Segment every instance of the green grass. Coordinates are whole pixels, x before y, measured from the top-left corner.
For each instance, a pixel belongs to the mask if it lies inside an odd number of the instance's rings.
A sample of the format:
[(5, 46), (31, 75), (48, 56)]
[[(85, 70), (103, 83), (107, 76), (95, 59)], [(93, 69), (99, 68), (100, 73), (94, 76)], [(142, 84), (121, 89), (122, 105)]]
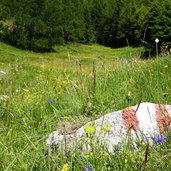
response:
[[(114, 49), (97, 45), (85, 45), (75, 44), (53, 47), (57, 52), (49, 53), (37, 53), (21, 50), (0, 42), (0, 70), (7, 72), (7, 74), (0, 73), (0, 95), (5, 95), (8, 97), (4, 100), (0, 100), (0, 170), (60, 170), (66, 162), (71, 169), (76, 171), (81, 170), (88, 164), (97, 171), (106, 170), (171, 170), (170, 154), (169, 150), (171, 146), (170, 137), (164, 145), (150, 147), (149, 152), (148, 161), (144, 164), (144, 158), (147, 147), (148, 146), (141, 144), (138, 151), (131, 151), (126, 147), (122, 152), (117, 148), (114, 155), (104, 153), (103, 151), (99, 153), (98, 149), (94, 149), (93, 154), (86, 157), (83, 157), (79, 149), (67, 155), (62, 154), (58, 151), (50, 156), (46, 154), (46, 150), (45, 141), (49, 133), (57, 128), (62, 129), (64, 124), (66, 124), (68, 131), (79, 127), (89, 121), (99, 117), (106, 113), (119, 110), (130, 105), (134, 105), (141, 101), (158, 103), (171, 104), (171, 64), (170, 57), (161, 57), (157, 59), (141, 60), (140, 57), (143, 48), (135, 48), (127, 47), (118, 49)], [(127, 97), (128, 91), (132, 92), (131, 100), (128, 105)], [(54, 99), (54, 103), (49, 103), (50, 98)], [(94, 64), (95, 72), (93, 72), (93, 62)]]

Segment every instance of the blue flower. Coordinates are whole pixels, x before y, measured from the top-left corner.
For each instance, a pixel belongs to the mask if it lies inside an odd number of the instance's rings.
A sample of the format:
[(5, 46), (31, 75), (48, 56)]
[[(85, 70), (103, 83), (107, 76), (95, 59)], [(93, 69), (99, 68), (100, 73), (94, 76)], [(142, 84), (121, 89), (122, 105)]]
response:
[(155, 142), (158, 144), (161, 144), (165, 142), (166, 140), (166, 136), (162, 135), (164, 134), (159, 134), (161, 135), (157, 135), (155, 138)]
[(52, 103), (50, 104), (54, 103), (54, 99), (50, 98), (49, 101), (49, 103)]
[(92, 168), (90, 166), (86, 166), (84, 169), (84, 171), (92, 171)]

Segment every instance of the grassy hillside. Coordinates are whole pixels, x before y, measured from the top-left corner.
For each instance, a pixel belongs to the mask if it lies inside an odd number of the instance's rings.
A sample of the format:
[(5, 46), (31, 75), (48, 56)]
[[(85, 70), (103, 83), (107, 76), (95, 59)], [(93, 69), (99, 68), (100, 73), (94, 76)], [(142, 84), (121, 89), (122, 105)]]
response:
[[(51, 156), (46, 155), (45, 141), (49, 133), (57, 128), (62, 129), (65, 123), (68, 132), (79, 127), (88, 121), (109, 112), (121, 109), (130, 105), (134, 105), (141, 101), (148, 102), (171, 104), (171, 62), (170, 57), (161, 57), (157, 59), (141, 60), (140, 57), (143, 48), (134, 48), (128, 47), (117, 49), (113, 49), (97, 45), (75, 45), (59, 46), (53, 47), (57, 52), (49, 53), (37, 53), (20, 50), (0, 42), (0, 138), (0, 170), (60, 170), (65, 162), (74, 170), (83, 170), (85, 164), (90, 165), (97, 170), (127, 170), (137, 170), (142, 164), (144, 169), (149, 170), (167, 170), (166, 167), (171, 168), (171, 164), (168, 160), (170, 156), (165, 149), (170, 148), (170, 142), (167, 142), (167, 146), (154, 147), (150, 149), (150, 157), (148, 162), (143, 165), (145, 146), (140, 147), (139, 155), (128, 150), (118, 154), (118, 157), (110, 155), (106, 156), (102, 153), (86, 158), (80, 155), (79, 149), (76, 153), (65, 156), (58, 153)], [(131, 100), (128, 101), (127, 96), (129, 91), (131, 91)], [(165, 159), (163, 162), (162, 157)]]

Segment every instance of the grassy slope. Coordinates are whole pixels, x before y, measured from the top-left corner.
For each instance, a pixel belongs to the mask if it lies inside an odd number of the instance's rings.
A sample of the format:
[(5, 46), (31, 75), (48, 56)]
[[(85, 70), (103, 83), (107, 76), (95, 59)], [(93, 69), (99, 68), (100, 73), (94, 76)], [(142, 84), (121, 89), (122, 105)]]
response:
[[(69, 158), (58, 154), (50, 157), (45, 156), (44, 145), (45, 139), (50, 131), (54, 130), (58, 127), (62, 127), (64, 119), (67, 122), (68, 131), (72, 131), (73, 127), (78, 127), (91, 119), (96, 118), (105, 113), (118, 110), (130, 105), (134, 105), (140, 101), (148, 101), (158, 103), (167, 103), (171, 104), (170, 90), (171, 84), (171, 65), (170, 58), (162, 58), (143, 61), (139, 58), (143, 48), (138, 48), (134, 49), (129, 47), (117, 49), (113, 49), (97, 45), (79, 45), (55, 46), (56, 53), (37, 53), (21, 50), (0, 42), (0, 69), (8, 73), (6, 74), (0, 73), (0, 95), (6, 95), (9, 97), (5, 100), (0, 100), (0, 137), (2, 137), (0, 141), (0, 169), (5, 170), (55, 170), (60, 168), (66, 162), (70, 164), (74, 170), (82, 170), (85, 163), (93, 166), (98, 170), (103, 167), (107, 170), (107, 167), (122, 171), (121, 167), (126, 170), (137, 170), (137, 167), (132, 165), (138, 162), (140, 166), (143, 161), (144, 150), (137, 159), (137, 154), (131, 155), (128, 150), (117, 158), (100, 154), (92, 158), (85, 159), (78, 154), (79, 161), (71, 155)], [(168, 163), (159, 159), (162, 152), (158, 153), (158, 146), (150, 151), (152, 156), (144, 168), (148, 169), (152, 167), (153, 170), (159, 170), (165, 168)], [(131, 100), (128, 104), (127, 97), (128, 90), (132, 92)], [(55, 103), (49, 104), (48, 99), (53, 98)], [(93, 61), (95, 65), (96, 74), (93, 73)], [(111, 163), (120, 162), (115, 166)], [(102, 166), (107, 162), (109, 166)], [(169, 154), (164, 157), (169, 159)], [(96, 78), (96, 82), (94, 85), (94, 78)], [(164, 149), (169, 148), (169, 144)], [(99, 164), (99, 158), (102, 160)], [(166, 93), (165, 97), (162, 93)]]

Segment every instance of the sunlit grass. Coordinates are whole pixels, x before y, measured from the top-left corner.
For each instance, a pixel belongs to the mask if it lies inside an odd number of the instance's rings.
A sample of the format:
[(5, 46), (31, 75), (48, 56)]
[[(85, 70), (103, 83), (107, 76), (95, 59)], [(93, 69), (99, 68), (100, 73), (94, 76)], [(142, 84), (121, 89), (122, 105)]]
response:
[[(47, 155), (45, 141), (49, 133), (57, 128), (62, 129), (65, 123), (68, 127), (68, 132), (72, 131), (92, 119), (97, 118), (106, 113), (119, 110), (130, 105), (134, 105), (141, 101), (148, 102), (171, 104), (171, 63), (170, 58), (164, 58), (145, 60), (140, 59), (142, 48), (133, 48), (129, 47), (117, 49), (113, 49), (97, 45), (75, 45), (59, 46), (53, 47), (57, 52), (47, 53), (38, 53), (22, 50), (0, 43), (0, 71), (5, 71), (0, 74), (0, 95), (5, 95), (4, 100), (0, 100), (0, 170), (60, 170), (66, 162), (71, 170), (83, 170), (85, 166), (90, 166), (97, 170), (137, 170), (142, 168), (142, 170), (169, 170), (171, 166), (169, 159), (170, 155), (167, 151), (170, 147), (170, 139), (167, 139), (166, 143), (161, 146), (155, 146), (150, 148), (148, 162), (144, 164), (144, 158), (146, 145), (140, 145), (139, 151), (131, 151), (127, 148), (122, 152), (116, 150), (115, 155), (107, 154), (94, 150), (94, 154), (86, 158), (81, 153), (79, 149), (67, 156), (57, 152), (51, 156)], [(128, 105), (127, 96), (128, 92), (131, 92), (131, 100)], [(165, 160), (161, 160), (162, 156)], [(53, 102), (48, 100), (53, 99)]]

